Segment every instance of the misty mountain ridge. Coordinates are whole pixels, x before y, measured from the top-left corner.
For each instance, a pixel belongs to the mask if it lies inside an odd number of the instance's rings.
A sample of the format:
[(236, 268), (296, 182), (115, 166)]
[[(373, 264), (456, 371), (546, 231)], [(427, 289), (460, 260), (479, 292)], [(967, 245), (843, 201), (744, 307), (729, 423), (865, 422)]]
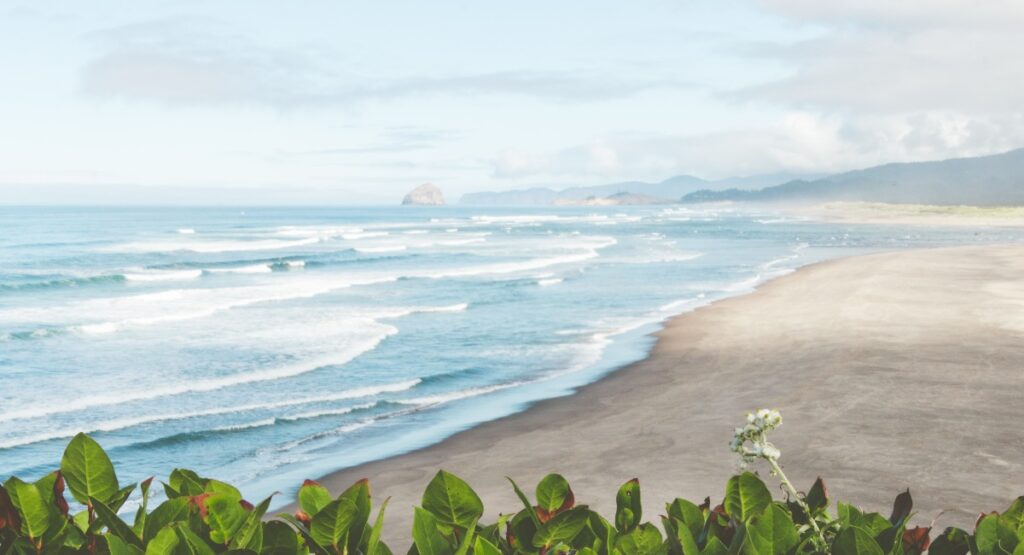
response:
[(840, 201), (875, 202), (901, 204), (968, 205), (988, 206), (1024, 204), (1024, 147), (1001, 154), (924, 162), (892, 163), (811, 180), (794, 180), (779, 185), (753, 190), (734, 188), (723, 190), (710, 187), (684, 195), (681, 200), (685, 203), (730, 201), (768, 203), (811, 204)]
[(459, 199), (459, 204), (490, 206), (555, 205), (562, 201), (583, 201), (593, 198), (603, 198), (622, 193), (626, 193), (666, 200), (677, 201), (680, 197), (699, 190), (716, 190), (734, 187), (762, 187), (784, 183), (798, 177), (814, 179), (821, 176), (787, 173), (771, 174), (729, 178), (718, 180), (707, 180), (693, 176), (685, 175), (676, 176), (657, 183), (638, 181), (630, 181), (592, 186), (579, 186), (560, 189), (541, 187), (503, 191), (466, 193)]

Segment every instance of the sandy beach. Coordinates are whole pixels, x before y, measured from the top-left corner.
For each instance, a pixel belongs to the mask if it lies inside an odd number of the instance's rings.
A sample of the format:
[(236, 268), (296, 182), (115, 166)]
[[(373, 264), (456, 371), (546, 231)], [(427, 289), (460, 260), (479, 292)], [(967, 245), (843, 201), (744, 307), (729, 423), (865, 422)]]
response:
[(677, 496), (718, 502), (736, 463), (727, 446), (732, 432), (749, 410), (765, 407), (781, 409), (786, 423), (774, 436), (788, 477), (806, 489), (819, 474), (825, 478), (833, 497), (887, 513), (895, 494), (909, 487), (916, 501), (917, 521), (926, 525), (944, 510), (936, 525), (971, 525), (980, 511), (1002, 510), (1024, 487), (1024, 245), (920, 250), (869, 255), (813, 265), (767, 284), (752, 294), (723, 301), (670, 320), (647, 359), (624, 368), (570, 396), (538, 403), (527, 411), (459, 433), (436, 446), (331, 474), (322, 480), (335, 493), (359, 478), (370, 478), (376, 500), (391, 496), (386, 535), (394, 549), (407, 548), (413, 507), (436, 469), (445, 468), (468, 480), (484, 500), (489, 518), (520, 507), (504, 476), (511, 475), (529, 492), (544, 473), (560, 472), (570, 480), (578, 502), (612, 512), (617, 485), (636, 476), (643, 487), (645, 517), (656, 521), (666, 502)]
[(989, 228), (1017, 228), (1024, 227), (1024, 207), (1016, 206), (991, 206), (987, 207), (971, 206), (911, 204), (895, 204), (872, 202), (832, 202), (818, 205), (789, 207), (782, 210), (795, 216), (816, 220), (855, 224), (918, 226)]

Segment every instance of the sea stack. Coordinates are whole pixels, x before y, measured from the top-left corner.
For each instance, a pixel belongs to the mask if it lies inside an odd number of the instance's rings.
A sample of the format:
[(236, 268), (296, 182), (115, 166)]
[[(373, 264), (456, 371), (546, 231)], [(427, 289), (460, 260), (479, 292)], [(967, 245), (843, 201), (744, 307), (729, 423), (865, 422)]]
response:
[(426, 183), (417, 187), (408, 193), (404, 198), (402, 202), (403, 205), (426, 205), (437, 206), (446, 205), (442, 193), (437, 187), (430, 183)]

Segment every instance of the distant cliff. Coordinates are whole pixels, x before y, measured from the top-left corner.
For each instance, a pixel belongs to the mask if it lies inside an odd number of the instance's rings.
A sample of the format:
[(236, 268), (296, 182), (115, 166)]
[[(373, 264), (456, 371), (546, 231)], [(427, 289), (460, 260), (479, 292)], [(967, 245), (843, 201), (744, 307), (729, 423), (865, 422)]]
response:
[(908, 204), (964, 205), (992, 206), (1001, 205), (1024, 205), (1024, 148), (989, 156), (912, 163), (893, 163), (834, 175), (814, 180), (795, 180), (780, 185), (754, 190), (736, 189), (695, 191), (682, 197), (682, 202), (691, 203), (724, 201), (801, 204), (815, 204), (837, 201), (857, 201)]
[(429, 183), (418, 186), (407, 194), (402, 201), (402, 205), (426, 205), (437, 206), (446, 205), (442, 192), (434, 185)]

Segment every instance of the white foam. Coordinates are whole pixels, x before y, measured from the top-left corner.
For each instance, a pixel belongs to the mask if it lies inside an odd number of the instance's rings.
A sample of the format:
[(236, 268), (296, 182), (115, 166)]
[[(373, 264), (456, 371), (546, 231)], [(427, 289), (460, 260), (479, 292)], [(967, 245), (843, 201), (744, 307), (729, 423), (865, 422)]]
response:
[(153, 270), (141, 270), (137, 272), (125, 273), (123, 275), (126, 280), (146, 282), (187, 280), (201, 277), (203, 270), (169, 270), (165, 271)]
[(108, 394), (88, 395), (66, 400), (58, 405), (37, 406), (15, 410), (0, 414), (0, 422), (27, 419), (60, 414), (98, 407), (124, 404), (132, 402), (149, 400), (190, 393), (206, 392), (253, 383), (278, 380), (299, 376), (327, 366), (338, 366), (346, 364), (358, 356), (375, 348), (384, 338), (398, 332), (395, 327), (378, 324), (376, 332), (361, 341), (356, 341), (344, 351), (308, 360), (271, 368), (221, 377), (201, 379), (148, 389), (131, 389)]
[(388, 246), (364, 247), (354, 247), (355, 251), (363, 253), (372, 253), (395, 252), (407, 250), (407, 245), (390, 245)]
[(426, 234), (430, 232), (427, 230), (419, 229), (415, 229), (413, 230), (405, 231), (404, 233), (409, 235)]
[(509, 383), (471, 388), (452, 392), (394, 401), (401, 404), (424, 406), (442, 404), (458, 400), (486, 394), (522, 385), (524, 382), (512, 382)]
[(189, 228), (181, 228), (177, 230), (177, 233), (185, 235), (191, 235), (196, 233), (195, 229)]
[(187, 251), (202, 253), (240, 252), (285, 249), (316, 243), (320, 241), (320, 237), (309, 237), (290, 241), (272, 239), (241, 241), (237, 240), (213, 241), (160, 241), (128, 243), (97, 249), (101, 252), (164, 252)]
[(355, 240), (368, 238), (381, 237), (389, 235), (389, 233), (380, 231), (376, 232), (367, 232), (359, 231), (361, 232), (345, 233), (341, 234), (342, 239), (347, 240)]
[(539, 286), (544, 287), (558, 284), (563, 282), (563, 278), (550, 278), (548, 279), (540, 279), (536, 282)]
[(210, 268), (205, 270), (206, 272), (213, 273), (239, 273), (243, 274), (264, 273), (269, 273), (273, 271), (269, 264), (257, 264), (255, 265), (251, 265), (238, 267), (218, 268)]

